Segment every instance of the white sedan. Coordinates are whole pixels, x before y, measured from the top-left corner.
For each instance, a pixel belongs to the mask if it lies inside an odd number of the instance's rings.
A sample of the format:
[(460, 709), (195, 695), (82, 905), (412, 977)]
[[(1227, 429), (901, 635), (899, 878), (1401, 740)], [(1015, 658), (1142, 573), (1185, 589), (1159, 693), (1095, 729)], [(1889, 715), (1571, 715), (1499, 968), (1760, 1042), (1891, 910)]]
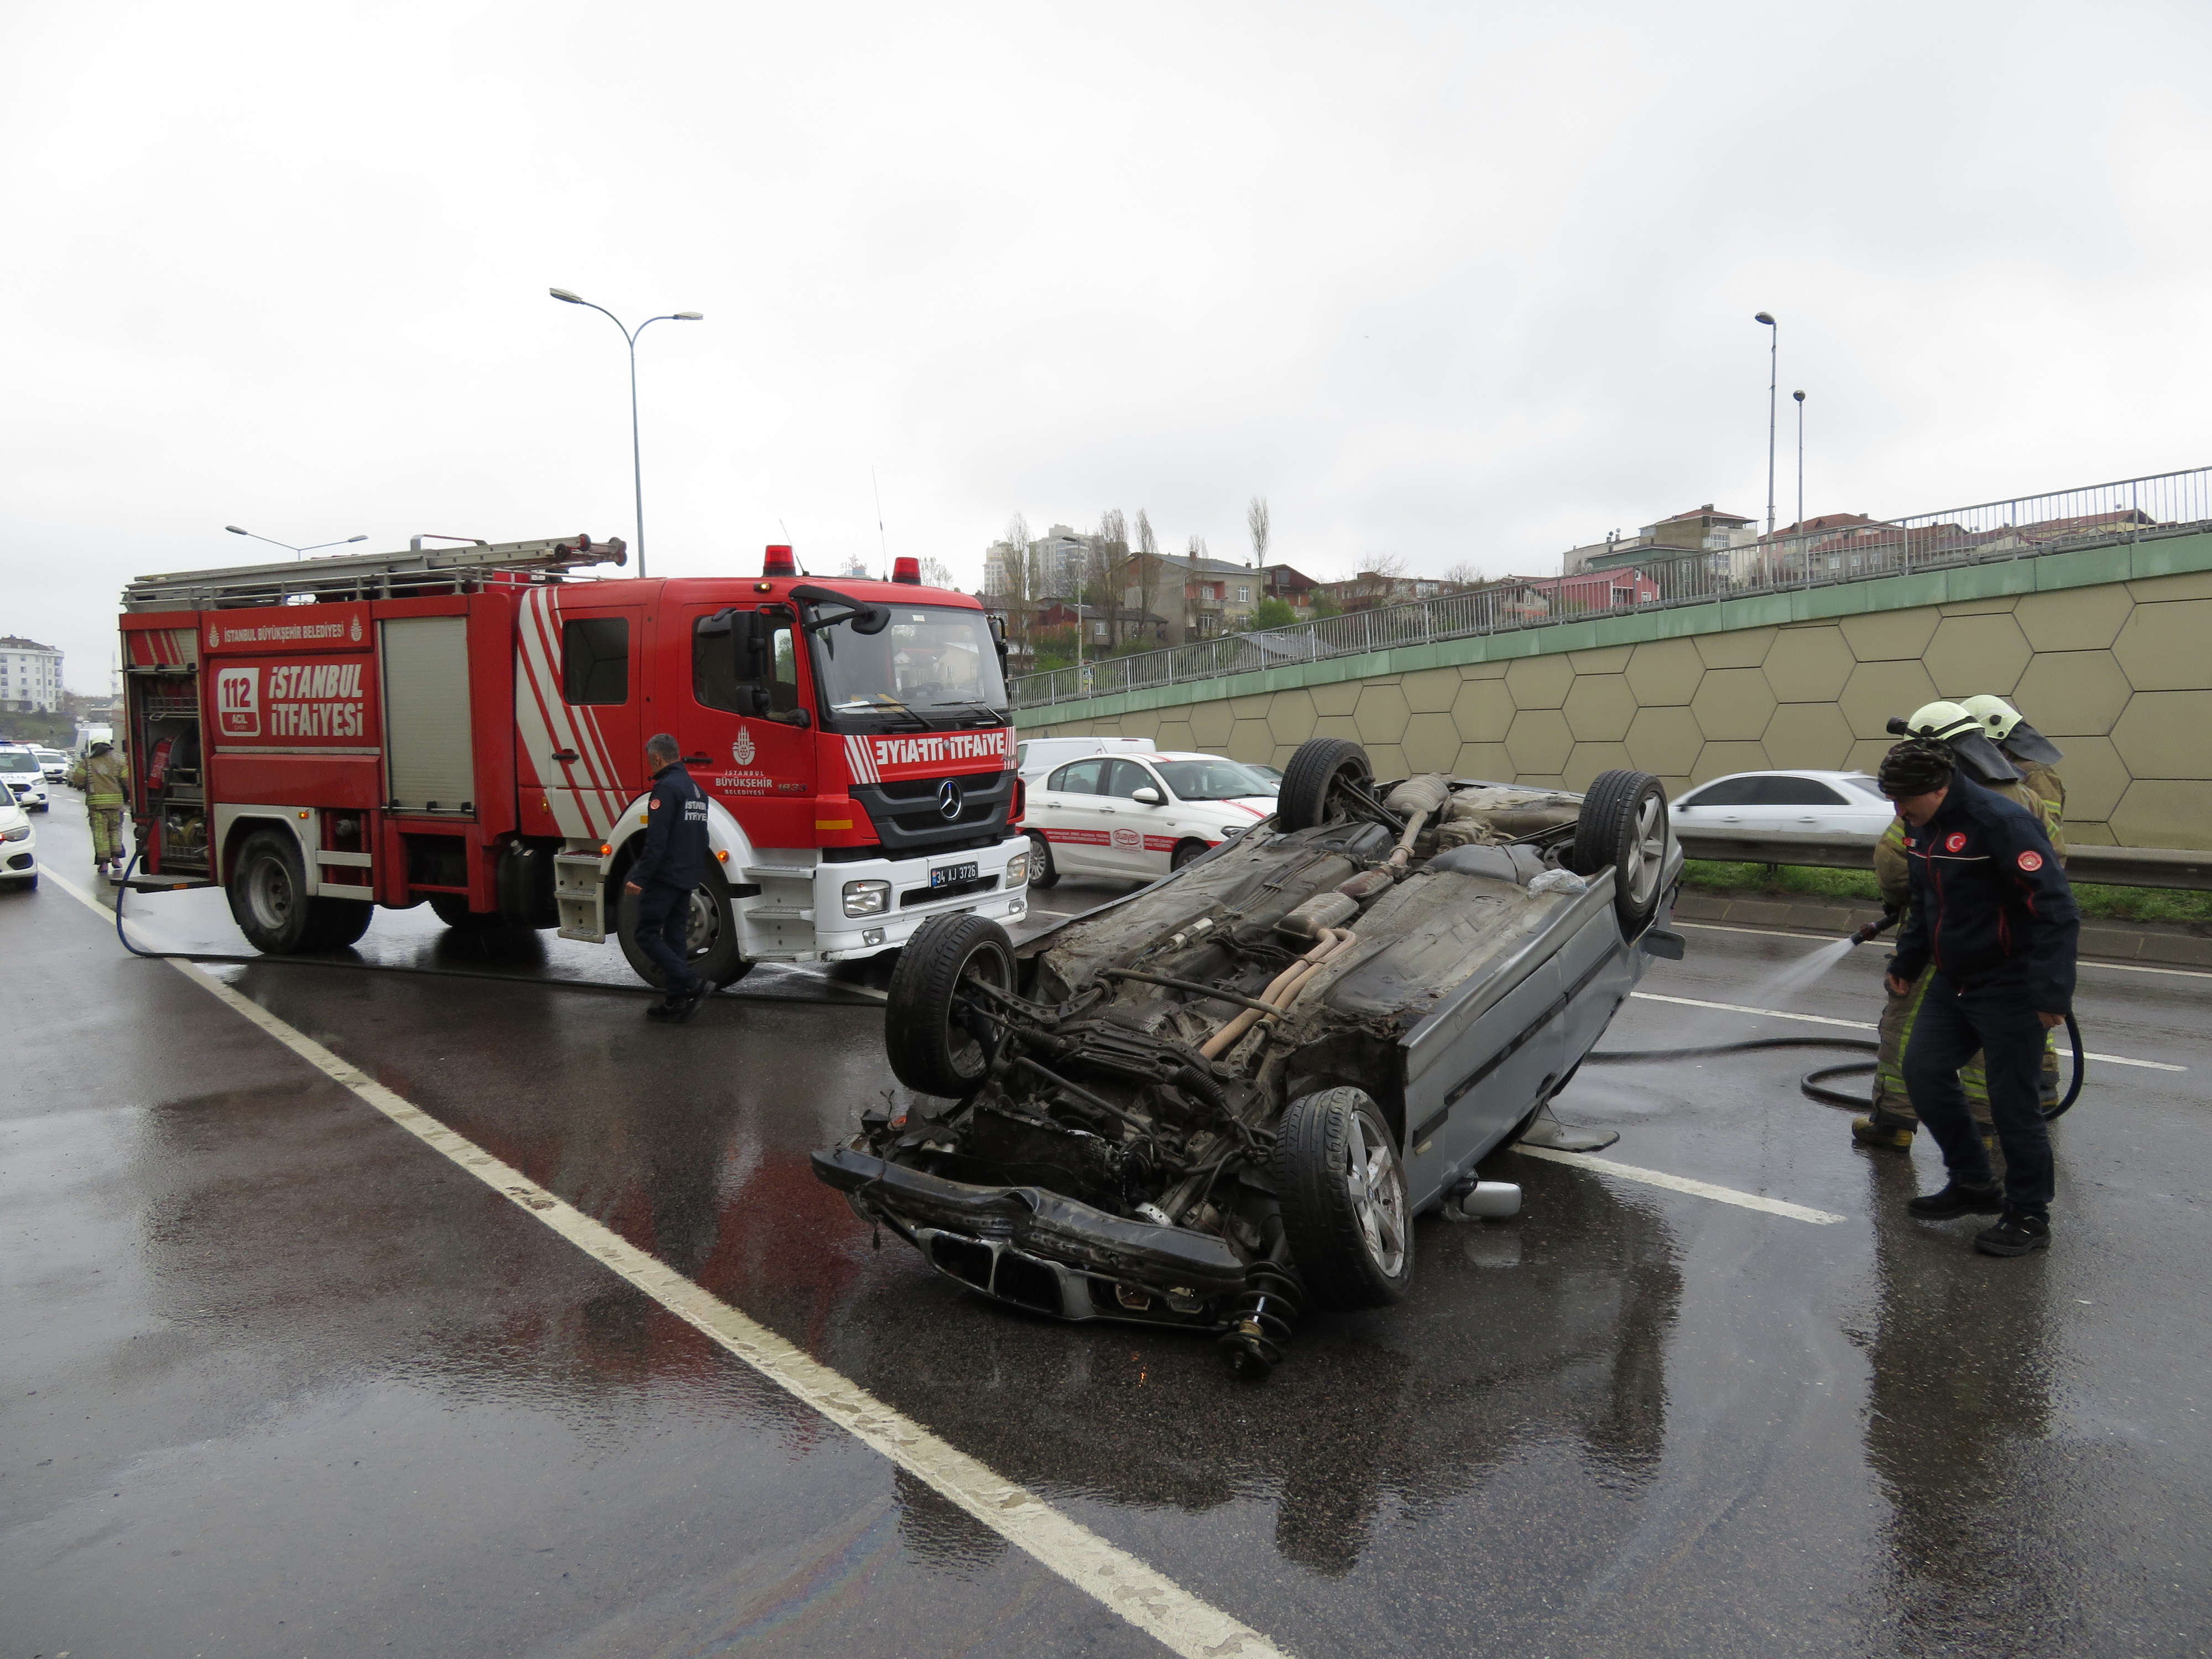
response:
[(1029, 795), (1023, 824), (1036, 849), (1031, 884), (1049, 888), (1061, 874), (1149, 879), (1164, 875), (1275, 811), (1276, 784), (1234, 761), (1201, 753), (1163, 753), (1095, 757), (1069, 762), (1054, 769)]
[(38, 884), (37, 844), (34, 827), (27, 813), (11, 801), (0, 801), (0, 884), (27, 890), (35, 889)]
[(1792, 832), (1878, 838), (1894, 817), (1894, 808), (1873, 778), (1863, 773), (1816, 770), (1773, 770), (1725, 775), (1686, 793), (1673, 802), (1670, 810), (1678, 831), (1741, 830), (1748, 832)]

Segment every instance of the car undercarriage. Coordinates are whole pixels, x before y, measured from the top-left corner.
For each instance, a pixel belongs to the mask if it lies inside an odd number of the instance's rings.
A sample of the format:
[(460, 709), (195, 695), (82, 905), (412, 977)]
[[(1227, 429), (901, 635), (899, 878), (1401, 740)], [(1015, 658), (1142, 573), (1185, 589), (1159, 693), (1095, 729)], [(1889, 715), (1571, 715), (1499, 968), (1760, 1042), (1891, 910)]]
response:
[(1214, 1332), (1240, 1371), (1271, 1369), (1309, 1307), (1382, 1306), (1403, 1296), (1414, 1268), (1413, 1216), (1466, 1190), (1475, 1160), (1531, 1121), (1596, 1039), (1642, 968), (1637, 942), (1654, 934), (1679, 864), (1657, 781), (1632, 771), (1607, 774), (1584, 795), (1425, 775), (1380, 786), (1357, 744), (1319, 738), (1301, 747), (1286, 771), (1277, 814), (1177, 872), (1015, 947), (995, 923), (971, 915), (939, 918), (908, 945), (894, 975), (884, 1028), (893, 1070), (917, 1097), (906, 1107), (866, 1112), (851, 1141), (816, 1153), (815, 1170), (866, 1220), (904, 1237), (940, 1272), (991, 1297), (1057, 1317), (1171, 1324)]

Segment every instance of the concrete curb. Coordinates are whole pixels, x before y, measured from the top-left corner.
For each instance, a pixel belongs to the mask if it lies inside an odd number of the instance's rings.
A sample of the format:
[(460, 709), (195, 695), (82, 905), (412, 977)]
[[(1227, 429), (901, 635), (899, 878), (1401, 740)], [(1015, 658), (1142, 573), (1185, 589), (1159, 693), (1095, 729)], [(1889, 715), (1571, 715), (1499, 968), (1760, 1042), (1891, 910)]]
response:
[[(1792, 902), (1780, 898), (1685, 889), (1677, 898), (1674, 914), (1681, 920), (1751, 927), (1783, 928), (1835, 937), (1881, 918), (1880, 907)], [(2182, 924), (2089, 921), (2081, 927), (2080, 949), (2082, 957), (2098, 960), (2177, 966), (2212, 970), (2212, 939)]]

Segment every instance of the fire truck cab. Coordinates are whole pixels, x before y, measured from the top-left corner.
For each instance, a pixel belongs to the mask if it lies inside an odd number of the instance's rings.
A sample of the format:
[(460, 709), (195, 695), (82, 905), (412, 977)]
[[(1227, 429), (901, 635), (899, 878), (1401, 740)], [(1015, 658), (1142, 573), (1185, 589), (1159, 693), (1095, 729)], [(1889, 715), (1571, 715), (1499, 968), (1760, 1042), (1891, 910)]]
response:
[(698, 972), (726, 984), (756, 963), (851, 959), (898, 947), (932, 915), (963, 909), (1005, 918), (1024, 911), (1027, 858), (1000, 636), (974, 598), (924, 587), (907, 559), (890, 582), (803, 576), (787, 547), (769, 547), (760, 578), (591, 579), (579, 569), (625, 558), (622, 544), (576, 538), (143, 577), (125, 592), (122, 627), (133, 811), (143, 870), (160, 884), (219, 884), (255, 947), (272, 954), (338, 948), (359, 939), (375, 908), (428, 904), (453, 927), (556, 927), (562, 938), (599, 943), (612, 934), (643, 978), (659, 976), (635, 945), (635, 902), (622, 880), (645, 829), (646, 740), (665, 731), (708, 799), (714, 867), (692, 897), (691, 953)]

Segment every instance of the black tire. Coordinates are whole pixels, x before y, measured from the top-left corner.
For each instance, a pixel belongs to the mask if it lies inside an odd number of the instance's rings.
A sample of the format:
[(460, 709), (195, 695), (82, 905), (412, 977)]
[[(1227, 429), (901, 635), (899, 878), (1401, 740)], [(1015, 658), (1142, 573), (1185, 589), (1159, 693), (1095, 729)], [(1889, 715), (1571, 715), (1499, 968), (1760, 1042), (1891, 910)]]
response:
[(310, 900), (310, 926), (313, 949), (335, 951), (350, 947), (362, 937), (372, 921), (376, 906), (370, 901), (319, 897)]
[(458, 931), (476, 933), (505, 931), (510, 925), (496, 913), (480, 913), (471, 910), (466, 896), (456, 893), (435, 893), (428, 896), (428, 904), (443, 925)]
[(1575, 836), (1566, 860), (1574, 872), (1593, 877), (1610, 868), (1616, 872), (1615, 908), (1624, 935), (1633, 936), (1649, 926), (1657, 908), (1672, 833), (1664, 787), (1656, 777), (1628, 769), (1602, 772), (1589, 786), (1578, 815)]
[(889, 986), (884, 1026), (886, 1048), (893, 1071), (902, 1082), (922, 1093), (947, 1097), (964, 1097), (982, 1079), (988, 1066), (988, 1024), (957, 1005), (963, 981), (977, 980), (1009, 990), (1014, 988), (1016, 968), (1011, 939), (996, 921), (969, 913), (932, 917), (903, 948)]
[[(735, 981), (749, 971), (753, 963), (742, 957), (733, 906), (727, 884), (717, 865), (709, 864), (706, 876), (692, 893), (688, 961), (691, 970), (719, 988)], [(641, 896), (629, 890), (623, 875), (616, 876), (617, 935), (622, 951), (632, 968), (647, 983), (661, 988), (665, 976), (638, 945), (638, 915)]]
[(1031, 844), (1031, 870), (1028, 884), (1035, 889), (1048, 890), (1057, 884), (1060, 876), (1051, 854), (1049, 843), (1042, 831), (1030, 830), (1025, 832)]
[(1316, 738), (1299, 744), (1285, 771), (1277, 800), (1277, 822), (1285, 832), (1320, 826), (1344, 811), (1343, 804), (1331, 799), (1340, 781), (1349, 781), (1372, 791), (1373, 774), (1367, 753), (1360, 744), (1348, 738)]
[[(1414, 1266), (1411, 1207), (1401, 1160), (1381, 1112), (1369, 1096), (1357, 1088), (1338, 1086), (1292, 1101), (1278, 1126), (1273, 1170), (1287, 1237), (1300, 1275), (1318, 1304), (1344, 1310), (1381, 1307), (1399, 1302), (1410, 1285)], [(1350, 1180), (1355, 1152), (1364, 1152), (1361, 1190)], [(1361, 1196), (1372, 1173), (1383, 1188), (1370, 1200)]]
[(248, 836), (232, 870), (227, 889), (231, 909), (237, 924), (257, 951), (270, 955), (292, 955), (318, 948), (314, 934), (315, 910), (305, 893), (305, 871), (296, 842), (288, 832), (262, 830)]
[(1171, 854), (1170, 871), (1179, 871), (1210, 850), (1206, 843), (1200, 840), (1188, 839), (1177, 843)]

